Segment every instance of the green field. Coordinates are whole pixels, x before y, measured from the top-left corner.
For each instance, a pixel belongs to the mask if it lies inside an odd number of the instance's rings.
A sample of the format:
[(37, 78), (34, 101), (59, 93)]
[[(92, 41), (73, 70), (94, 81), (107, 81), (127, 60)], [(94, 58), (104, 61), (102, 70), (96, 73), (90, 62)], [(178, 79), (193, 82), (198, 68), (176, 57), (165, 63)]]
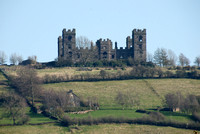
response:
[(124, 117), (135, 118), (139, 118), (143, 116), (144, 116), (144, 114), (135, 112), (135, 110), (98, 110), (96, 111), (92, 111), (88, 113), (84, 114), (73, 114), (67, 113), (65, 114), (73, 118), (82, 118), (90, 116), (94, 118), (105, 117)]
[[(159, 106), (163, 107), (162, 106), (162, 100), (167, 93), (174, 93), (178, 91), (185, 95), (187, 94), (191, 94), (200, 95), (200, 80), (188, 79), (148, 79), (142, 80), (144, 79), (141, 79), (137, 80), (133, 80), (111, 81), (89, 82), (74, 82), (60, 83), (46, 84), (42, 86), (47, 90), (50, 89), (67, 91), (72, 89), (74, 93), (85, 98), (89, 97), (90, 96), (94, 96), (98, 98), (101, 108), (117, 107), (121, 107), (114, 101), (116, 96), (119, 91), (123, 92), (127, 92), (137, 96), (140, 100), (140, 104), (139, 108), (156, 108)], [(153, 87), (154, 91), (151, 91)]]
[[(33, 124), (48, 122), (53, 122), (56, 120), (53, 120), (47, 117), (42, 116), (44, 115), (33, 113), (34, 112), (30, 112), (30, 108), (28, 106), (26, 109), (26, 114), (30, 117), (30, 121), (27, 122)], [(4, 109), (2, 108), (0, 108), (0, 116), (2, 119), (0, 119), (0, 125), (3, 124), (13, 124), (12, 120), (9, 120), (11, 119), (4, 117), (3, 119), (2, 116), (3, 118), (3, 113)]]
[(147, 134), (145, 133), (152, 134), (193, 134), (194, 132), (194, 130), (181, 129), (170, 127), (161, 127), (146, 125), (139, 125), (119, 124), (106, 124), (87, 126), (89, 125), (77, 126), (72, 126), (69, 128), (65, 127), (61, 127), (56, 124), (47, 124), (49, 125), (32, 126), (28, 125), (20, 126), (11, 126), (1, 127), (0, 129), (0, 133), (3, 134), (69, 134), (73, 133), (82, 134), (121, 134), (144, 134), (142, 133)]
[[(159, 107), (163, 107), (163, 101), (164, 97), (167, 93), (180, 91), (184, 95), (191, 94), (200, 95), (200, 81), (192, 79), (140, 79), (138, 80), (133, 80), (111, 81), (89, 82), (72, 82), (62, 83), (46, 84), (42, 86), (47, 90), (50, 89), (58, 90), (56, 91), (62, 90), (67, 91), (71, 89), (79, 96), (86, 98), (90, 96), (94, 96), (98, 98), (101, 110), (91, 112), (86, 114), (80, 115), (66, 114), (72, 117), (78, 117), (76, 118), (91, 116), (95, 118), (98, 117), (112, 116), (117, 117), (127, 117), (134, 118), (141, 117), (145, 114), (140, 114), (135, 112), (136, 108), (145, 109), (150, 109)], [(140, 107), (134, 107), (133, 110), (131, 108), (127, 108), (123, 111), (122, 108), (119, 104), (116, 103), (115, 98), (119, 91), (131, 93), (133, 95), (139, 97), (140, 101)], [(167, 112), (163, 112), (167, 119), (175, 121), (189, 123), (187, 122), (192, 122), (191, 115), (188, 115), (180, 113)], [(112, 110), (116, 108), (118, 110)]]
[[(163, 107), (163, 102), (164, 96), (168, 93), (174, 93), (180, 91), (183, 95), (192, 94), (196, 95), (200, 95), (200, 80), (190, 79), (135, 79), (131, 80), (111, 81), (85, 82), (67, 82), (47, 84), (43, 84), (42, 87), (46, 90), (52, 89), (58, 91), (66, 91), (72, 90), (78, 96), (85, 99), (92, 96), (97, 98), (100, 105), (100, 110), (90, 112), (86, 114), (76, 114), (64, 113), (73, 118), (84, 118), (90, 116), (94, 118), (105, 117), (111, 116), (114, 117), (118, 117), (139, 118), (144, 116), (147, 114), (134, 112), (138, 109), (143, 109), (148, 110), (160, 107)], [(73, 132), (78, 133), (94, 133), (98, 134), (103, 133), (145, 133), (193, 133), (192, 130), (179, 129), (170, 127), (161, 127), (145, 125), (114, 124), (106, 124), (87, 126), (84, 125), (77, 128), (73, 126), (69, 127), (64, 127), (57, 124), (49, 124), (45, 125), (39, 125), (33, 126), (29, 125), (19, 126), (6, 126), (0, 128), (0, 133), (7, 133), (5, 134), (14, 133), (56, 133), (69, 133)], [(122, 106), (116, 103), (115, 98), (119, 92), (128, 93), (133, 96), (137, 96), (140, 101), (140, 105), (137, 107), (128, 107), (123, 110)], [(76, 68), (55, 68), (51, 69), (47, 69), (37, 70), (40, 77), (47, 75), (45, 74), (54, 75), (74, 75), (89, 72), (81, 71), (77, 71)], [(191, 115), (180, 113), (166, 112), (162, 112), (168, 120), (170, 120), (187, 123), (192, 122)], [(30, 108), (27, 108), (27, 113), (30, 117), (30, 121), (27, 123), (35, 123), (50, 122), (54, 120), (52, 120), (39, 114), (35, 114), (30, 112)], [(6, 78), (0, 73), (0, 92), (5, 92), (12, 89), (8, 86)], [(0, 120), (0, 124), (12, 124), (12, 122), (8, 119), (5, 118)], [(13, 68), (6, 70), (11, 74), (16, 74), (14, 66)], [(93, 69), (90, 73), (98, 75), (100, 70), (98, 69)], [(110, 72), (116, 72), (119, 70), (107, 70)], [(3, 109), (1, 107), (0, 114), (1, 114)]]
[(8, 85), (8, 81), (7, 80), (0, 71), (0, 93), (5, 92), (9, 91), (7, 90), (11, 90), (11, 89)]

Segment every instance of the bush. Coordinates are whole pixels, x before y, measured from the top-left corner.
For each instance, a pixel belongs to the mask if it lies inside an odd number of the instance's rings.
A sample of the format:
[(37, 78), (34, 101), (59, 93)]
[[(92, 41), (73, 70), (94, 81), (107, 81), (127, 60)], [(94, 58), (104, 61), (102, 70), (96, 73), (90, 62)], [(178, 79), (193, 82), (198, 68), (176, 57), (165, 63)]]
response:
[(150, 113), (147, 111), (142, 109), (138, 109), (137, 111), (136, 109), (136, 112), (141, 113)]
[(181, 71), (176, 71), (176, 77), (179, 78), (185, 78), (187, 76), (185, 71), (183, 70), (179, 70)]
[(164, 115), (158, 112), (151, 112), (149, 115), (142, 118), (133, 119), (129, 118), (118, 117), (114, 117), (108, 116), (110, 117), (93, 118), (90, 116), (89, 116), (85, 118), (71, 118), (67, 116), (64, 116), (61, 123), (65, 126), (76, 125), (90, 125), (97, 124), (95, 125), (102, 123), (126, 123), (131, 124), (135, 123), (140, 124), (154, 125), (161, 126), (169, 126), (178, 128), (193, 129), (200, 130), (200, 124), (198, 123), (182, 123), (178, 122), (166, 121)]
[(196, 121), (200, 122), (200, 114), (196, 112), (193, 112), (192, 115), (193, 119)]
[(22, 125), (26, 124), (30, 121), (30, 117), (26, 115), (25, 115), (22, 117), (21, 118), (17, 123), (18, 125)]
[(150, 112), (149, 116), (147, 117), (151, 120), (156, 121), (164, 121), (165, 119), (165, 117), (162, 113), (158, 112)]

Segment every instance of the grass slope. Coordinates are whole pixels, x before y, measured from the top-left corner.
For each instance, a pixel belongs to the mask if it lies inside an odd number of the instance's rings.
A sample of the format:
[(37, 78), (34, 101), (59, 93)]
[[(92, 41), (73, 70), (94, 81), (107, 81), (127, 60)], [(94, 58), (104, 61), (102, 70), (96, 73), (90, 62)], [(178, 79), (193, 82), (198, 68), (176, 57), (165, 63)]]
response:
[(170, 127), (161, 127), (146, 125), (137, 125), (131, 124), (133, 125), (125, 124), (109, 124), (93, 125), (91, 126), (85, 125), (77, 127), (71, 126), (73, 127), (68, 128), (59, 126), (54, 124), (49, 124), (51, 125), (29, 126), (31, 125), (19, 126), (11, 126), (1, 127), (0, 129), (0, 133), (3, 134), (48, 134), (69, 134), (73, 133), (82, 134), (114, 134), (123, 134), (121, 133), (128, 134), (141, 134), (145, 133), (152, 134), (192, 134), (194, 130), (190, 130), (174, 128)]
[(65, 127), (61, 127), (56, 124), (48, 124), (46, 125), (37, 125), (31, 126), (31, 125), (15, 126), (8, 126), (0, 127), (0, 134), (70, 134), (69, 129)]
[(10, 90), (12, 89), (8, 86), (8, 81), (7, 80), (1, 72), (0, 73), (0, 93), (4, 92), (8, 92), (6, 91)]
[[(30, 117), (30, 121), (28, 123), (34, 124), (41, 123), (49, 122), (53, 122), (56, 120), (53, 120), (47, 117), (42, 116), (44, 115), (33, 113), (34, 112), (30, 112), (30, 107), (27, 107), (26, 112), (26, 114)], [(0, 115), (1, 119), (0, 120), (0, 124), (13, 124), (12, 120), (6, 117), (3, 117), (3, 110), (5, 109), (1, 108), (0, 109)]]
[(82, 97), (86, 98), (90, 96), (94, 96), (98, 98), (101, 107), (120, 107), (115, 101), (116, 96), (119, 91), (124, 92), (128, 92), (139, 97), (140, 101), (140, 107), (138, 108), (155, 108), (159, 106), (162, 106), (162, 101), (164, 97), (167, 93), (173, 93), (179, 91), (185, 95), (187, 94), (191, 94), (200, 95), (200, 80), (188, 79), (148, 79), (144, 80), (140, 79), (142, 80), (133, 80), (111, 81), (89, 82), (73, 82), (61, 83), (47, 84), (43, 87), (47, 89), (47, 90), (51, 88), (55, 90), (62, 90), (67, 91), (71, 89), (79, 96), (84, 96)]

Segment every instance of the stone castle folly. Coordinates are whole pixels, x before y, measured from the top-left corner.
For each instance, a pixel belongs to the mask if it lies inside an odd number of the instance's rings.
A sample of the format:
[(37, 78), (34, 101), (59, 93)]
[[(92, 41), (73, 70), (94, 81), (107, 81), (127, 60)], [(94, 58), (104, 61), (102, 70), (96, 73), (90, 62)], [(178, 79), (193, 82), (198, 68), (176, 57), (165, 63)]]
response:
[(79, 62), (84, 58), (83, 52), (87, 53), (86, 57), (90, 57), (90, 53), (93, 57), (93, 60), (109, 60), (107, 61), (122, 59), (127, 59), (130, 57), (134, 59), (136, 61), (146, 61), (146, 29), (140, 30), (142, 29), (134, 29), (132, 32), (132, 37), (128, 36), (126, 39), (126, 47), (124, 48), (122, 47), (118, 48), (117, 43), (116, 41), (113, 49), (113, 44), (111, 40), (107, 39), (102, 40), (102, 39), (97, 40), (95, 46), (91, 41), (91, 47), (89, 48), (81, 48), (76, 46), (76, 31), (75, 29), (66, 31), (66, 29), (63, 29), (62, 34), (63, 35), (58, 37), (58, 59), (61, 60), (70, 60), (74, 63)]

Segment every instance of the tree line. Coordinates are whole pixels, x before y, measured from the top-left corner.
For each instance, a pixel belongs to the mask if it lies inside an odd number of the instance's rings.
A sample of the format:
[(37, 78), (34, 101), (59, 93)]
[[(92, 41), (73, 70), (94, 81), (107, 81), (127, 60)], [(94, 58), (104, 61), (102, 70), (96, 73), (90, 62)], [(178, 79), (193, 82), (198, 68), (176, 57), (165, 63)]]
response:
[(100, 81), (119, 80), (137, 79), (141, 79), (146, 78), (146, 79), (159, 78), (186, 78), (199, 79), (200, 77), (200, 73), (196, 68), (188, 67), (182, 68), (178, 67), (177, 66), (176, 71), (171, 71), (169, 67), (169, 70), (163, 71), (162, 68), (158, 67), (147, 67), (139, 65), (140, 66), (135, 66), (130, 69), (130, 71), (124, 71), (123, 68), (117, 70), (112, 72), (108, 70), (101, 70), (100, 69), (99, 74), (93, 74), (88, 71), (89, 69), (90, 71), (93, 69), (90, 69), (86, 68), (80, 70), (85, 71), (86, 71), (86, 73), (73, 75), (66, 74), (60, 75), (51, 75), (47, 74), (42, 77), (42, 82), (46, 84), (49, 83), (69, 82), (76, 81)]
[[(16, 76), (10, 75), (8, 76), (9, 84), (12, 88), (12, 90), (10, 90), (4, 93), (0, 94), (0, 106), (4, 107), (3, 113), (1, 118), (7, 117), (11, 119), (13, 121), (13, 125), (19, 124), (23, 124), (27, 123), (30, 119), (28, 115), (26, 115), (27, 107), (27, 106), (31, 107), (31, 111), (36, 113), (40, 111), (46, 115), (58, 119), (62, 118), (64, 114), (64, 112), (68, 111), (92, 109), (99, 107), (98, 100), (96, 97), (91, 96), (87, 98), (81, 97), (80, 98), (80, 106), (76, 107), (69, 105), (72, 103), (70, 97), (67, 93), (66, 91), (55, 91), (51, 89), (45, 90), (42, 88), (41, 83), (42, 85), (42, 80), (38, 77), (37, 72), (35, 69), (28, 67), (23, 67), (16, 71), (17, 75)], [(37, 107), (36, 103), (38, 103), (38, 102), (42, 104), (42, 107)]]

